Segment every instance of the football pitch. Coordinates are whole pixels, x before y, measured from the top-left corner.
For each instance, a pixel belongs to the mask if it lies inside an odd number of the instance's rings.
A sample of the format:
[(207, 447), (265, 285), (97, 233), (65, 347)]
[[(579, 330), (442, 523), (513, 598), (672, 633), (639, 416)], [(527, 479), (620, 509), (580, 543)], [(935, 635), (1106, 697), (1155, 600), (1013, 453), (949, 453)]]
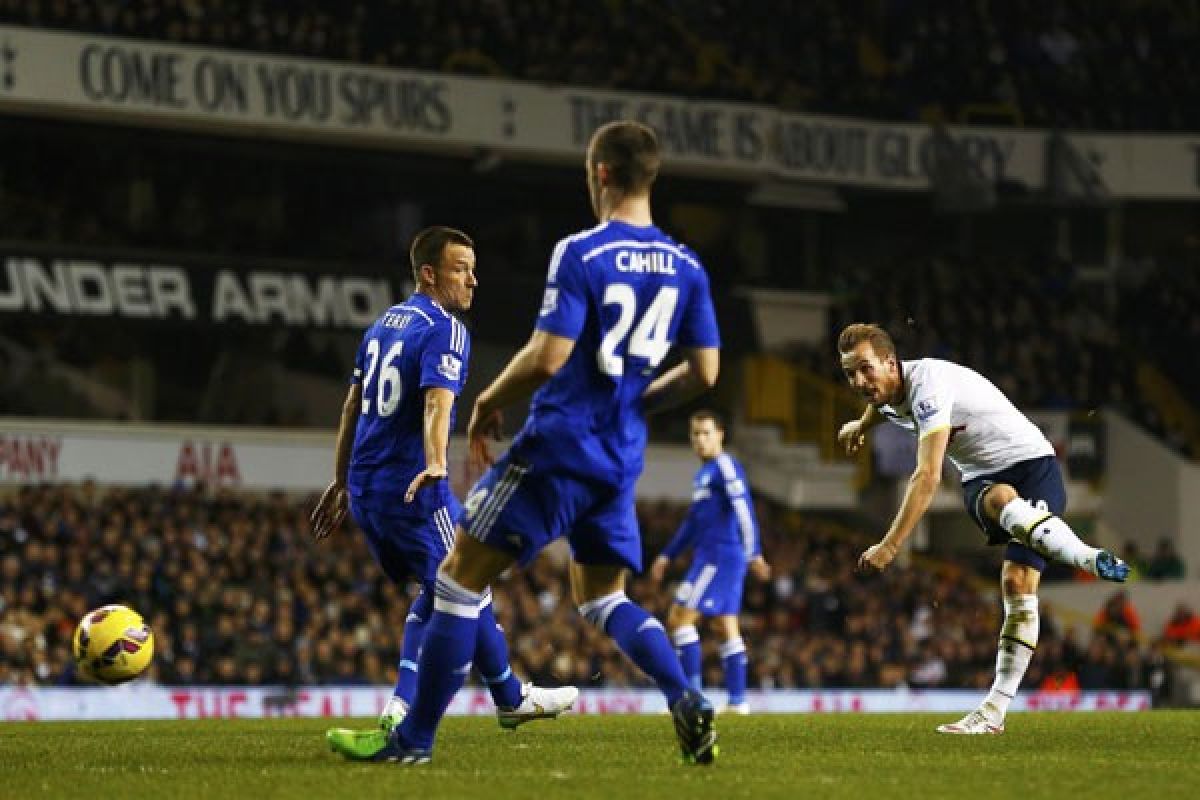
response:
[(489, 718), (450, 718), (444, 725), (433, 764), (420, 767), (347, 763), (326, 749), (322, 731), (337, 720), (212, 720), (181, 722), (0, 723), (0, 797), (251, 798), (539, 798), (758, 798), (775, 797), (1007, 798), (1171, 798), (1191, 795), (1200, 783), (1200, 712), (1028, 713), (1011, 715), (1003, 736), (951, 737), (932, 732), (945, 715), (912, 714), (768, 715), (719, 719), (721, 755), (711, 768), (680, 765), (668, 716), (568, 716), (505, 733)]

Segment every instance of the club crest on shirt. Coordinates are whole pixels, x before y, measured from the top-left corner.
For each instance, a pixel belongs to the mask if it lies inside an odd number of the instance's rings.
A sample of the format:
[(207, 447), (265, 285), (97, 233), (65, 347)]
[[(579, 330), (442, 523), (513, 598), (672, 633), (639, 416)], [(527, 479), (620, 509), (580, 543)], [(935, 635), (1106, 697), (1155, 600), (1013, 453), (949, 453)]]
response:
[(462, 362), (458, 357), (450, 353), (446, 353), (441, 356), (441, 361), (436, 370), (449, 381), (460, 381)]
[(938, 413), (939, 408), (935, 400), (929, 399), (918, 401), (913, 408), (914, 415), (920, 422), (925, 422)]

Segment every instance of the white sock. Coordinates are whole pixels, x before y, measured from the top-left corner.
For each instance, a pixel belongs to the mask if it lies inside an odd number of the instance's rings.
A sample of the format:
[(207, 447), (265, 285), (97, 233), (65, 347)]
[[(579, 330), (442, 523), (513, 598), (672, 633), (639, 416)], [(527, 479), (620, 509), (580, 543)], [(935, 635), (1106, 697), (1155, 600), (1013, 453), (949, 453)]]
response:
[(1000, 637), (995, 681), (983, 704), (992, 706), (998, 713), (999, 719), (1003, 720), (1011, 701), (1016, 694), (1036, 648), (1040, 626), (1038, 597), (1032, 593), (1004, 598), (1005, 618)]
[(1000, 514), (999, 525), (1020, 542), (1053, 559), (1095, 574), (1096, 555), (1101, 551), (1084, 543), (1062, 519), (1044, 510), (1038, 509), (1017, 497), (1005, 505)]
[(680, 648), (686, 645), (699, 642), (699, 636), (698, 631), (694, 625), (684, 625), (677, 628), (672, 632), (671, 637), (672, 641), (676, 648)]
[(392, 696), (385, 707), (382, 716), (389, 716), (396, 720), (401, 720), (407, 715), (408, 707), (404, 700), (397, 696)]

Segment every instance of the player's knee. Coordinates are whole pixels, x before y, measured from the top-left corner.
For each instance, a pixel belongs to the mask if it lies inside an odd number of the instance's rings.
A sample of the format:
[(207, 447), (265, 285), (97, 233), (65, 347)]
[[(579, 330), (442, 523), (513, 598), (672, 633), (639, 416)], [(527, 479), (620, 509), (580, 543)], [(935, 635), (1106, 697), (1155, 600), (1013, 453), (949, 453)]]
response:
[(1001, 579), (1004, 596), (1009, 597), (1036, 593), (1039, 584), (1040, 574), (1035, 568), (1026, 565), (1007, 562), (1003, 567)]
[(731, 615), (726, 615), (715, 618), (714, 626), (719, 637), (722, 641), (728, 642), (736, 640), (740, 640), (740, 631), (736, 617)]
[(1001, 483), (991, 486), (985, 493), (982, 504), (985, 513), (991, 520), (998, 520), (1002, 509), (1010, 502), (1019, 496), (1016, 491), (1011, 485)]
[(675, 630), (681, 627), (693, 624), (695, 621), (692, 615), (688, 613), (688, 610), (677, 604), (670, 605), (667, 615), (667, 626), (669, 630)]
[(481, 592), (487, 589), (493, 581), (514, 563), (514, 557), (510, 554), (480, 542), (462, 533), (460, 528), (460, 533), (453, 546), (439, 568), (439, 574), (445, 575), (459, 585), (472, 591)]

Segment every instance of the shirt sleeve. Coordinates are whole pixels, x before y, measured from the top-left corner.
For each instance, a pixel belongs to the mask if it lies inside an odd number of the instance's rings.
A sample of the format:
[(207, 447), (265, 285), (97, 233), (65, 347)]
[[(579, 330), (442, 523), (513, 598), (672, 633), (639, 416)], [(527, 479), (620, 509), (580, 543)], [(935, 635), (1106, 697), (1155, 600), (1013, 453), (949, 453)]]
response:
[(563, 239), (556, 245), (551, 258), (541, 307), (535, 327), (539, 330), (573, 340), (577, 340), (582, 331), (586, 319), (587, 303), (583, 266), (576, 251), (570, 245), (570, 239)]
[(720, 346), (720, 338), (707, 275), (703, 269), (696, 269), (695, 275), (681, 321), (676, 341), (680, 347), (705, 348), (715, 348)]
[(693, 503), (690, 507), (684, 519), (675, 534), (662, 551), (662, 555), (669, 559), (673, 559), (688, 549), (692, 547), (702, 528), (698, 523), (697, 504)]
[(750, 496), (741, 473), (737, 466), (728, 455), (723, 455), (718, 458), (724, 490), (733, 511), (744, 556), (750, 560), (761, 554), (761, 545), (757, 522)]
[(366, 355), (367, 345), (370, 338), (370, 332), (369, 330), (360, 343), (355, 356), (354, 366), (350, 378), (350, 385), (362, 384), (366, 376)]
[(953, 393), (947, 385), (934, 374), (926, 373), (913, 386), (910, 409), (917, 428), (918, 437), (922, 438), (938, 430), (950, 428), (954, 397)]
[(425, 337), (420, 364), (420, 389), (433, 387), (449, 389), (457, 396), (465, 383), (469, 353), (469, 336), (465, 327), (457, 318), (451, 317), (432, 326)]

